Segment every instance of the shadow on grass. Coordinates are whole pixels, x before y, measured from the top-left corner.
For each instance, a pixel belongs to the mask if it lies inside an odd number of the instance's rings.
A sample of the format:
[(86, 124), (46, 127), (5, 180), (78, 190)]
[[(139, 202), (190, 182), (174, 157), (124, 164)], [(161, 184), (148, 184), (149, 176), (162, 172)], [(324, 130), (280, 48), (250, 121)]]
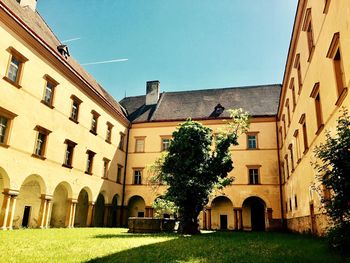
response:
[(129, 239), (134, 238), (141, 238), (164, 237), (173, 236), (177, 236), (176, 233), (157, 233), (153, 234), (131, 233), (126, 233), (124, 234), (107, 234), (95, 235), (94, 238), (106, 239), (117, 238), (125, 238)]
[[(90, 260), (89, 262), (282, 262), (333, 262), (349, 262), (350, 258), (342, 258), (338, 255), (330, 253), (324, 240), (289, 234), (267, 233), (240, 233), (219, 232), (215, 233), (187, 237), (171, 235), (174, 239), (148, 245), (140, 246), (102, 257)], [(110, 235), (117, 238), (130, 238), (130, 242), (133, 237), (144, 237), (141, 235)], [(149, 238), (155, 235), (146, 235)]]

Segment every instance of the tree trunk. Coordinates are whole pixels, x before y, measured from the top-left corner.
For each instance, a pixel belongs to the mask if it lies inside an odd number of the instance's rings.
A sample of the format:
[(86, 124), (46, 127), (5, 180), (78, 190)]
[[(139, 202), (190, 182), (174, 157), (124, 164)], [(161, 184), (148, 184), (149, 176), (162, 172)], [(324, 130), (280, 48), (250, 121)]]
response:
[[(186, 234), (191, 235), (200, 234), (199, 226), (198, 221), (198, 213), (194, 213), (191, 211), (186, 213), (186, 212), (181, 215), (180, 216), (180, 220), (179, 227), (177, 233), (182, 234)], [(189, 214), (193, 216), (188, 216)]]

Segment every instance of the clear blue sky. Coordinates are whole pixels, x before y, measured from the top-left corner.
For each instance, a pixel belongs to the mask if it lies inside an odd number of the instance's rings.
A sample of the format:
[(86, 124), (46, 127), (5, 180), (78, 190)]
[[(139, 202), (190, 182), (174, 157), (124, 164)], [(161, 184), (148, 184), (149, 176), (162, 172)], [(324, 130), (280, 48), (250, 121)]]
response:
[(108, 64), (90, 65), (84, 66), (95, 78), (95, 79), (117, 99), (122, 99), (126, 91), (127, 96), (143, 95), (145, 91), (145, 82), (149, 80), (161, 80), (161, 91), (172, 91), (281, 83), (297, 4), (297, 0), (282, 1), (278, 0), (72, 0), (38, 0), (38, 10), (60, 39), (65, 40), (78, 37), (82, 39), (68, 43), (71, 54), (81, 63), (127, 58), (128, 61)]

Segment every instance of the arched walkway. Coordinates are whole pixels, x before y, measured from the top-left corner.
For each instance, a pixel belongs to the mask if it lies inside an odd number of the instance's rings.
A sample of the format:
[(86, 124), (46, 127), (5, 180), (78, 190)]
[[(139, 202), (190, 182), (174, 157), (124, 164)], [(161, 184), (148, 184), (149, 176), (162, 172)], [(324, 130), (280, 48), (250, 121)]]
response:
[(46, 221), (49, 214), (47, 211), (48, 208), (45, 197), (46, 187), (44, 181), (40, 176), (36, 175), (31, 175), (25, 179), (21, 186), (17, 200), (16, 211), (14, 215), (13, 224), (16, 229), (22, 227), (27, 228), (45, 227), (47, 223)]
[(94, 222), (93, 225), (96, 227), (103, 227), (104, 225), (105, 206), (105, 200), (104, 196), (100, 193), (98, 196), (97, 200), (95, 204)]
[(144, 199), (140, 196), (134, 196), (130, 198), (128, 204), (128, 217), (144, 217), (145, 215), (145, 210), (146, 208)]
[(116, 194), (113, 198), (112, 202), (111, 213), (111, 226), (114, 227), (118, 226), (118, 215), (119, 217), (118, 208), (118, 200), (119, 196)]
[(224, 196), (218, 196), (212, 201), (211, 206), (211, 228), (214, 229), (218, 229), (222, 230), (233, 229), (234, 227), (233, 205), (231, 201), (228, 197)]
[(68, 225), (66, 221), (67, 221), (67, 215), (69, 207), (69, 200), (67, 199), (71, 198), (71, 195), (72, 191), (70, 185), (67, 183), (60, 183), (55, 189), (52, 201), (52, 208), (50, 226), (53, 227), (64, 227)]
[(85, 188), (80, 191), (76, 208), (74, 224), (75, 227), (86, 227), (88, 222), (87, 221), (89, 206), (89, 199), (90, 201), (89, 195), (91, 191), (87, 191), (90, 190)]
[(266, 204), (261, 198), (253, 196), (246, 199), (243, 203), (242, 210), (243, 208), (243, 226), (244, 230), (261, 231), (265, 231), (266, 227)]

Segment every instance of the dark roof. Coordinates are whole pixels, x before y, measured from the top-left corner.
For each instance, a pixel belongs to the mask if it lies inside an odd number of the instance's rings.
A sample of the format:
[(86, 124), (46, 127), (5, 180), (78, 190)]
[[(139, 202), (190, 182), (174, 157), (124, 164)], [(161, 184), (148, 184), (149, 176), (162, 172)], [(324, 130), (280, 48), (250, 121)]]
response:
[[(274, 85), (267, 85), (243, 87), (224, 88), (218, 89), (197, 90), (176, 92), (165, 92), (161, 94), (157, 105), (145, 106), (145, 96), (127, 97), (120, 101), (120, 104), (127, 110), (128, 114), (129, 120), (135, 123), (140, 122), (182, 120), (189, 118), (196, 119), (205, 119), (226, 118), (230, 116), (226, 109), (241, 108), (255, 117), (264, 116), (276, 116), (277, 114), (281, 85), (276, 84)], [(225, 108), (221, 114), (220, 108)], [(219, 111), (214, 111), (216, 107)]]
[[(59, 46), (63, 44), (60, 41), (56, 36), (51, 29), (46, 23), (39, 13), (34, 11), (28, 7), (23, 7), (14, 0), (1, 0), (4, 4), (32, 30), (54, 50), (59, 54), (57, 48)], [(94, 90), (112, 105), (120, 114), (124, 115), (123, 110), (120, 106), (118, 102), (105, 90), (101, 87), (93, 77), (71, 56), (67, 60), (68, 64), (92, 86)]]

